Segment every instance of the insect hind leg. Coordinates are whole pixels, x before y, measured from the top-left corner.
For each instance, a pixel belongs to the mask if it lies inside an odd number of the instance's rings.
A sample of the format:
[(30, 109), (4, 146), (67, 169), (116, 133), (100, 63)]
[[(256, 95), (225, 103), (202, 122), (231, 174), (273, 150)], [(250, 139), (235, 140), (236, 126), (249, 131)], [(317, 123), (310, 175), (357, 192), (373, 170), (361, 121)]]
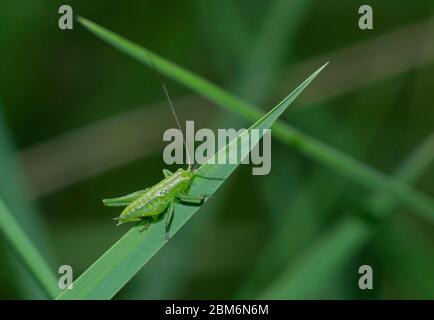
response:
[(107, 206), (127, 206), (142, 195), (148, 190), (146, 189), (144, 190), (136, 191), (136, 192), (125, 195), (120, 197), (105, 199), (102, 200), (104, 205)]
[(162, 172), (163, 170), (163, 174), (165, 178), (167, 178), (171, 176), (172, 174), (173, 176), (173, 172), (171, 172), (171, 171), (167, 169), (163, 169)]

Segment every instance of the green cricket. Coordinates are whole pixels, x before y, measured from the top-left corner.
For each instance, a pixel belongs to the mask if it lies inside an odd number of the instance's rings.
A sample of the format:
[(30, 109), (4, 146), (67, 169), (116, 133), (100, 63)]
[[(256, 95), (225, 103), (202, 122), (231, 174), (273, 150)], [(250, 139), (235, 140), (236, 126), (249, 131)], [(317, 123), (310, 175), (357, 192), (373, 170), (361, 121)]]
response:
[[(119, 220), (117, 225), (130, 222), (135, 222), (143, 224), (143, 230), (147, 229), (151, 223), (160, 219), (161, 215), (167, 212), (166, 223), (166, 240), (169, 239), (170, 226), (174, 215), (174, 203), (179, 202), (189, 204), (201, 205), (204, 201), (213, 196), (207, 195), (189, 195), (188, 190), (196, 174), (197, 168), (193, 168), (191, 159), (184, 139), (184, 146), (189, 164), (187, 169), (180, 168), (175, 173), (163, 168), (164, 179), (155, 185), (149, 188), (131, 193), (117, 198), (103, 199), (103, 204), (107, 206), (124, 206), (125, 208), (115, 220)], [(171, 99), (164, 81), (150, 55), (149, 57), (157, 74), (160, 78), (162, 87), (178, 127), (182, 131), (173, 103)]]

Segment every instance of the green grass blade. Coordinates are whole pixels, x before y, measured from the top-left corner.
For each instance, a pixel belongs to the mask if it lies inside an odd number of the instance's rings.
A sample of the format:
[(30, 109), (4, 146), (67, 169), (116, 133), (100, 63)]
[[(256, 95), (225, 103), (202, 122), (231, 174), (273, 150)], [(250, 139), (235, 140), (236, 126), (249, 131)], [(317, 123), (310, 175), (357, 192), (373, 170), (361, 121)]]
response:
[[(85, 272), (74, 282), (74, 289), (65, 291), (57, 299), (109, 299), (113, 297), (165, 244), (165, 223), (164, 219), (156, 223), (152, 224), (145, 233), (140, 233), (141, 226), (134, 227), (128, 232)], [(236, 168), (240, 164), (210, 164), (221, 153), (234, 148), (238, 151), (246, 139), (240, 139), (242, 135), (246, 135), (250, 129), (264, 129), (269, 128), (294, 100), (319, 73), (325, 66), (314, 73), (285, 99), (238, 137), (230, 142), (198, 169), (198, 175), (191, 187), (191, 194), (213, 194)], [(171, 228), (172, 235), (176, 233), (193, 215), (200, 208), (196, 206), (187, 206), (175, 203), (175, 214)], [(248, 150), (252, 149), (255, 144), (251, 143)], [(243, 153), (238, 159), (243, 159)], [(205, 178), (210, 176), (212, 179)]]
[[(32, 241), (35, 247), (41, 252), (43, 252), (48, 264), (53, 261), (52, 249), (50, 245), (45, 226), (42, 222), (41, 214), (34, 202), (30, 199), (27, 179), (24, 175), (21, 165), (15, 156), (16, 152), (13, 140), (8, 127), (4, 112), (5, 107), (0, 98), (0, 193), (0, 197), (9, 209), (9, 211), (14, 213), (14, 217), (22, 229)], [(13, 276), (18, 288), (21, 297), (27, 299), (35, 299), (54, 298), (54, 296), (49, 297), (46, 292), (42, 290), (31, 274), (26, 271), (23, 265), (17, 266)]]
[[(222, 14), (226, 17), (224, 25), (214, 24), (204, 30), (206, 39), (210, 39), (209, 44), (213, 62), (217, 65), (216, 71), (224, 78), (232, 77), (230, 87), (239, 95), (258, 105), (270, 94), (269, 88), (275, 88), (274, 84), (279, 83), (279, 79), (276, 75), (284, 60), (286, 61), (295, 41), (296, 35), (308, 11), (306, 7), (310, 4), (311, 0), (297, 0), (293, 1), (281, 0), (271, 3), (266, 14), (261, 19), (261, 27), (259, 32), (255, 32), (253, 37), (249, 33), (250, 41), (245, 31), (253, 31), (249, 29), (244, 29), (246, 21), (239, 14), (239, 7), (233, 1), (223, 0), (224, 6), (221, 0), (213, 0), (205, 2), (196, 2), (202, 12), (200, 20), (209, 24), (210, 20), (217, 21)], [(218, 202), (214, 201), (201, 210), (201, 213), (188, 223), (188, 232), (184, 231), (177, 241), (163, 250), (124, 287), (115, 298), (152, 299), (171, 299), (179, 297), (196, 274), (189, 264), (197, 244), (202, 242), (202, 237), (218, 226), (217, 209), (223, 206), (230, 194), (228, 189), (219, 190)], [(215, 126), (221, 128), (238, 128), (243, 126), (245, 122), (242, 118), (234, 117), (229, 113), (226, 113), (214, 120)], [(226, 66), (231, 65), (235, 62), (240, 60), (239, 71), (234, 79), (233, 69)], [(238, 30), (238, 37), (225, 31), (233, 28)], [(256, 87), (260, 84), (262, 90), (243, 90), (249, 88)], [(276, 169), (276, 158), (273, 153), (273, 170)], [(210, 9), (210, 5), (219, 7), (220, 11)], [(285, 161), (284, 170), (288, 168), (289, 163)], [(246, 52), (250, 53), (246, 57), (242, 58)], [(262, 188), (261, 184), (257, 185)]]
[[(255, 297), (276, 275), (280, 273), (299, 252), (300, 248), (308, 246), (322, 230), (325, 223), (329, 220), (348, 185), (348, 181), (335, 176), (335, 173), (318, 166), (309, 176), (304, 178), (301, 183), (297, 184), (297, 189), (292, 191), (290, 201), (282, 203), (279, 199), (285, 198), (287, 194), (279, 194), (280, 198), (273, 198), (269, 201), (277, 204), (281, 210), (277, 212), (278, 218), (278, 227), (270, 234), (267, 242), (251, 270), (251, 275), (241, 287), (237, 298), (244, 299)], [(325, 128), (334, 128), (328, 139), (335, 145), (340, 145), (360, 158), (364, 158), (369, 147), (377, 136), (392, 106), (396, 105), (396, 96), (403, 88), (403, 82), (395, 82), (360, 91), (350, 103), (352, 107), (347, 116), (343, 119), (337, 120), (329, 114), (327, 105), (315, 111), (316, 121), (320, 121)], [(372, 119), (372, 112), (365, 106), (374, 104), (378, 101), (382, 101), (382, 107), (376, 112), (376, 116)], [(264, 194), (276, 194), (275, 190), (269, 191), (269, 186), (264, 189)], [(361, 128), (365, 125), (367, 117), (370, 121), (369, 129)], [(316, 201), (312, 201), (313, 195), (322, 195)], [(276, 157), (274, 157), (273, 171), (276, 167)], [(353, 132), (349, 136), (341, 132)], [(356, 146), (353, 141), (358, 141)], [(283, 181), (288, 180), (286, 176)]]
[[(434, 201), (429, 197), (420, 193), (374, 169), (357, 161), (346, 155), (282, 122), (278, 121), (273, 127), (274, 136), (284, 143), (294, 148), (336, 170), (356, 182), (376, 192), (387, 192), (395, 197), (397, 201), (412, 207), (423, 216), (434, 223)], [(151, 66), (150, 55), (161, 73), (177, 81), (220, 106), (253, 121), (259, 119), (264, 113), (259, 109), (241, 100), (210, 82), (182, 68), (138, 45), (84, 18), (80, 17), (78, 21), (93, 33), (116, 48), (142, 63)]]
[[(337, 269), (358, 251), (369, 238), (371, 234), (369, 226), (359, 219), (354, 217), (346, 217), (324, 235), (311, 247), (304, 251), (303, 255), (293, 263), (279, 276), (256, 298), (261, 299), (304, 299), (321, 298), (314, 295), (317, 291), (329, 278), (330, 273)], [(317, 286), (320, 282), (321, 286)]]
[(37, 250), (31, 241), (24, 232), (11, 214), (6, 206), (0, 198), (0, 231), (7, 242), (17, 256), (40, 284), (50, 297), (55, 297), (60, 293), (57, 285), (57, 280), (54, 274)]
[[(323, 236), (295, 262), (289, 265), (286, 270), (271, 283), (257, 298), (264, 299), (294, 299), (317, 298), (318, 282), (324, 285), (325, 279), (334, 279), (333, 274), (339, 270), (338, 266), (344, 265), (355, 255), (357, 251), (365, 245), (375, 230), (359, 218), (351, 216), (345, 218)], [(432, 163), (434, 155), (433, 134), (424, 141), (400, 167), (396, 174), (396, 178), (412, 184)], [(391, 214), (396, 203), (388, 194), (380, 193), (368, 198), (367, 204), (373, 216), (385, 218)]]
[[(434, 133), (432, 133), (412, 153), (406, 161), (401, 165), (396, 174), (396, 178), (409, 184), (413, 184), (425, 171), (431, 164), (434, 158)], [(377, 218), (384, 218), (391, 213), (395, 203), (393, 198), (385, 194), (379, 194), (378, 196), (369, 198), (366, 204), (366, 208), (371, 214)]]
[(409, 216), (401, 216), (398, 223), (382, 228), (382, 233), (376, 240), (375, 248), (372, 250), (379, 260), (381, 267), (382, 273), (387, 275), (387, 281), (394, 284), (393, 288), (389, 288), (383, 296), (387, 294), (386, 299), (421, 299), (430, 300), (434, 299), (434, 288), (431, 283), (434, 283), (434, 254), (432, 249), (430, 231), (422, 229), (415, 224), (413, 219)]
[(275, 74), (280, 74), (279, 70), (282, 66), (282, 62), (288, 59), (289, 56), (292, 61), (294, 56), (295, 40), (311, 6), (313, 0), (279, 0), (271, 3), (266, 14), (261, 31), (257, 34), (255, 43), (249, 48), (248, 53), (240, 62), (241, 66), (239, 75), (231, 75), (235, 78), (233, 87), (238, 97), (242, 97), (247, 101), (255, 103), (260, 103), (268, 95), (280, 80)]

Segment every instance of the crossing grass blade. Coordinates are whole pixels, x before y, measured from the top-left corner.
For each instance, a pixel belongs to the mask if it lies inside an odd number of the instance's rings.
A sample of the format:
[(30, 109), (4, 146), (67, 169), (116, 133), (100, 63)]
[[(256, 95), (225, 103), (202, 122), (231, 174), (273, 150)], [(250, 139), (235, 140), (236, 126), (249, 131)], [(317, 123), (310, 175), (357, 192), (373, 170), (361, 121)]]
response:
[(9, 246), (16, 255), (23, 263), (28, 270), (34, 275), (34, 277), (50, 297), (55, 297), (60, 293), (57, 285), (57, 281), (53, 272), (22, 229), (12, 215), (2, 200), (0, 198), (0, 232), (3, 236)]
[(315, 295), (319, 289), (318, 282), (323, 286), (329, 279), (329, 276), (343, 264), (356, 254), (360, 248), (364, 245), (371, 235), (369, 225), (365, 224), (362, 220), (352, 216), (348, 216), (340, 220), (336, 225), (332, 227), (323, 235), (310, 247), (304, 250), (300, 257), (294, 261), (279, 275), (270, 283), (268, 287), (255, 298), (260, 299), (310, 299), (321, 298)]
[[(366, 223), (360, 218), (350, 213), (335, 226), (326, 232), (314, 245), (309, 248), (295, 261), (290, 264), (284, 272), (280, 275), (262, 292), (255, 298), (262, 299), (307, 299), (318, 298), (318, 283), (323, 283), (330, 279), (334, 279), (333, 275), (340, 270), (339, 266), (345, 265), (369, 240), (375, 231), (375, 227)], [(396, 173), (396, 178), (409, 183), (414, 183), (432, 163), (434, 156), (434, 135), (430, 135), (410, 156), (401, 166)], [(388, 194), (380, 193), (372, 196), (366, 201), (366, 207), (370, 215), (377, 217), (380, 222), (391, 215), (396, 204)]]
[[(376, 192), (387, 193), (394, 197), (396, 201), (414, 208), (422, 216), (434, 224), (434, 203), (433, 199), (411, 188), (405, 184), (382, 173), (362, 163), (335, 149), (283, 122), (278, 121), (273, 126), (273, 135), (283, 143), (330, 167), (361, 185)], [(150, 56), (161, 73), (182, 84), (220, 106), (241, 116), (251, 121), (255, 121), (263, 116), (263, 112), (255, 106), (249, 104), (220, 88), (209, 81), (185, 69), (114, 33), (80, 16), (77, 20), (90, 31), (114, 47), (140, 62), (152, 67)]]
[[(128, 232), (86, 271), (74, 282), (74, 289), (64, 291), (57, 299), (110, 299), (166, 244), (165, 237), (165, 222), (164, 219), (151, 225), (146, 232), (140, 233), (141, 226), (134, 227)], [(246, 155), (238, 150), (244, 150), (243, 145), (247, 140), (241, 138), (249, 133), (250, 129), (268, 129), (295, 99), (320, 72), (326, 66), (323, 66), (314, 73), (286, 98), (263, 117), (252, 125), (249, 129), (230, 142), (198, 169), (197, 177), (192, 184), (190, 192), (194, 194), (213, 194), (237, 167), (240, 161), (235, 164), (213, 164), (220, 154), (235, 149), (239, 155), (238, 160), (242, 159)], [(179, 204), (175, 206), (175, 214), (170, 231), (175, 234), (193, 215), (200, 207), (196, 206), (189, 206)], [(251, 150), (256, 144), (251, 142), (246, 150)], [(259, 140), (265, 132), (261, 131)]]
[[(26, 233), (28, 238), (32, 240), (34, 248), (31, 250), (38, 254), (36, 250), (43, 252), (48, 265), (53, 261), (53, 257), (51, 248), (44, 224), (42, 223), (39, 210), (36, 206), (30, 199), (28, 189), (28, 185), (19, 162), (13, 155), (16, 153), (13, 140), (8, 127), (4, 112), (6, 109), (0, 98), (0, 196), (4, 208), (6, 205), (8, 209), (3, 209), (2, 214), (7, 216), (0, 221), (8, 221), (13, 218), (12, 223), (18, 231), (17, 241), (20, 241), (21, 235)], [(50, 290), (42, 289), (40, 285), (43, 281), (37, 280), (38, 274), (34, 273), (29, 273), (25, 271), (13, 261), (13, 268), (17, 270), (12, 276), (21, 298), (30, 299), (37, 299), (54, 298), (57, 291), (51, 291), (52, 295), (48, 295)], [(9, 224), (5, 222), (0, 229), (9, 229)], [(27, 252), (27, 250), (18, 251), (12, 250), (18, 254)], [(14, 236), (13, 238), (9, 238), (9, 243), (15, 240)], [(35, 269), (28, 268), (31, 272)], [(13, 212), (13, 217), (9, 212)], [(44, 272), (50, 272), (48, 269)], [(7, 230), (2, 233), (6, 234)]]
[[(291, 198), (289, 202), (278, 201), (286, 195), (279, 194), (280, 198), (271, 198), (270, 202), (280, 205), (278, 226), (270, 235), (255, 263), (249, 271), (250, 275), (240, 288), (237, 298), (244, 299), (253, 298), (263, 288), (267, 287), (272, 279), (278, 274), (296, 257), (300, 248), (305, 247), (323, 230), (324, 224), (335, 213), (334, 209), (343, 195), (348, 183), (345, 179), (335, 178), (333, 172), (316, 167), (311, 174), (296, 185), (297, 190), (291, 190)], [(325, 129), (336, 128), (330, 134), (329, 141), (336, 145), (343, 145), (348, 150), (360, 157), (364, 157), (369, 147), (377, 136), (392, 106), (395, 106), (396, 95), (403, 87), (403, 82), (394, 82), (390, 84), (380, 85), (374, 88), (360, 91), (351, 103), (352, 107), (345, 119), (339, 121), (330, 115), (329, 108), (323, 105), (322, 112), (315, 112), (316, 118), (322, 120)], [(382, 100), (382, 107), (378, 109), (374, 119), (366, 106), (377, 102)], [(368, 116), (370, 120), (369, 130), (358, 130), (362, 124)], [(341, 132), (360, 132), (360, 136), (353, 134), (348, 135)], [(322, 195), (316, 201), (312, 201), (312, 197), (318, 194)], [(273, 171), (276, 167), (276, 159), (273, 163)], [(277, 191), (273, 190), (269, 195), (275, 195)], [(263, 194), (268, 194), (266, 187)], [(288, 180), (286, 175), (283, 181)], [(353, 141), (358, 141), (356, 146)], [(283, 187), (283, 191), (289, 194)]]

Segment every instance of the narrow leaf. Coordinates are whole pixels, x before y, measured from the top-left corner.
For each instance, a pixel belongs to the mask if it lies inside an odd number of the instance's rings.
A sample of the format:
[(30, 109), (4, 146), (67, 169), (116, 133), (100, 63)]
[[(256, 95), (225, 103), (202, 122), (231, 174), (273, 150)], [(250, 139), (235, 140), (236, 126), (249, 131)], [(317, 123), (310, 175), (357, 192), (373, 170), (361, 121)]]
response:
[[(324, 282), (328, 279), (334, 279), (333, 275), (339, 270), (339, 266), (345, 265), (369, 240), (375, 231), (374, 226), (366, 224), (363, 220), (349, 213), (349, 216), (344, 217), (336, 226), (326, 232), (314, 245), (309, 248), (294, 262), (288, 265), (287, 269), (274, 280), (257, 298), (262, 299), (304, 299), (318, 298), (318, 283)], [(430, 135), (411, 155), (400, 167), (396, 173), (396, 178), (412, 184), (432, 163), (434, 155), (434, 135)], [(395, 203), (388, 194), (380, 193), (370, 197), (366, 202), (371, 214), (379, 218), (385, 218), (392, 215)]]
[[(393, 196), (395, 200), (412, 207), (425, 218), (434, 224), (434, 202), (432, 198), (414, 190), (403, 183), (391, 178), (384, 174), (338, 151), (316, 139), (305, 134), (281, 121), (277, 121), (273, 128), (274, 136), (284, 143), (323, 163), (356, 182), (376, 192), (386, 192)], [(142, 63), (152, 67), (151, 57), (160, 72), (165, 75), (182, 84), (220, 106), (253, 121), (259, 119), (264, 114), (261, 110), (241, 100), (205, 79), (183, 68), (116, 34), (80, 16), (77, 20), (93, 33), (116, 48)]]
[[(14, 213), (13, 217), (22, 230), (32, 241), (36, 249), (43, 252), (48, 264), (53, 261), (52, 249), (50, 245), (45, 226), (42, 222), (40, 212), (37, 207), (30, 198), (29, 193), (28, 182), (23, 173), (23, 169), (15, 156), (16, 152), (13, 141), (3, 110), (6, 110), (0, 98), (0, 193), (0, 197), (9, 210)], [(19, 291), (21, 297), (27, 299), (36, 299), (53, 298), (56, 296), (47, 296), (47, 292), (40, 288), (40, 284), (33, 279), (33, 274), (22, 272), (20, 267), (16, 267), (17, 269), (13, 276)]]
[(4, 203), (0, 198), (0, 232), (12, 250), (25, 266), (34, 276), (41, 286), (47, 293), (51, 297), (55, 297), (60, 293), (57, 285), (57, 281), (54, 274), (36, 248), (9, 211)]
[[(128, 232), (85, 272), (74, 282), (74, 289), (63, 292), (57, 299), (109, 299), (113, 297), (166, 243), (165, 238), (165, 221), (163, 219), (157, 223), (152, 224), (145, 233), (140, 233), (140, 226), (134, 227)], [(241, 138), (252, 129), (265, 129), (269, 128), (293, 101), (320, 72), (326, 66), (322, 66), (280, 103), (243, 133), (230, 142), (198, 169), (198, 176), (194, 181), (190, 189), (190, 194), (213, 194), (240, 163), (234, 164), (213, 164), (221, 152), (229, 152), (233, 149), (238, 150), (243, 150), (242, 145), (247, 140)], [(173, 234), (177, 232), (193, 215), (200, 207), (176, 204), (174, 217), (171, 228)], [(249, 152), (265, 133), (261, 130), (258, 140), (248, 146)], [(242, 159), (245, 154), (241, 154), (238, 160)]]

